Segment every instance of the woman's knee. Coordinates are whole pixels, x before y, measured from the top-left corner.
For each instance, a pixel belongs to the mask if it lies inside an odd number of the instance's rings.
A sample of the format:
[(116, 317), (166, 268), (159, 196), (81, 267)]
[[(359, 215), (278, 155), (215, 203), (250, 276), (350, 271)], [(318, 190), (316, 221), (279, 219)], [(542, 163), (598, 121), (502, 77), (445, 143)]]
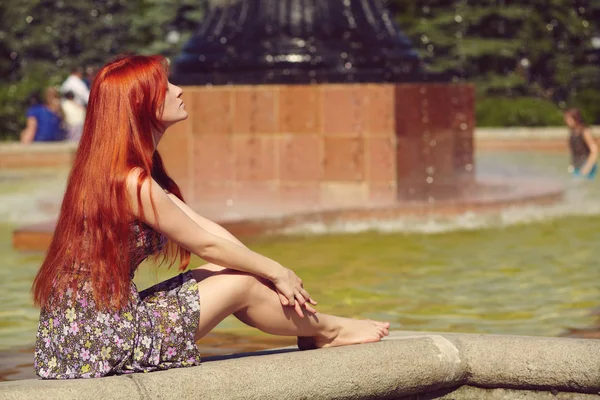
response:
[(238, 290), (244, 292), (252, 291), (261, 285), (268, 285), (268, 281), (264, 279), (251, 274), (231, 269), (223, 268), (216, 265), (214, 269), (210, 265), (206, 265), (191, 271), (196, 281), (200, 282), (208, 278), (215, 276), (220, 276), (226, 278), (231, 290)]
[(265, 280), (252, 274), (236, 271), (227, 273), (231, 276), (231, 278), (235, 283), (236, 287), (244, 293), (252, 293), (264, 286), (266, 282)]

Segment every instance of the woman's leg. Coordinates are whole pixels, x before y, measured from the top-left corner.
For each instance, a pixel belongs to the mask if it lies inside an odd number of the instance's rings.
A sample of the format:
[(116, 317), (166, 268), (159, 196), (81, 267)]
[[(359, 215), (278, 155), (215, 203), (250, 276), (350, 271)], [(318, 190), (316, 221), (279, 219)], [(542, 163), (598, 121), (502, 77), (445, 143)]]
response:
[(289, 336), (312, 337), (317, 347), (334, 346), (378, 341), (388, 334), (389, 324), (377, 321), (348, 319), (319, 313), (313, 315), (307, 314), (302, 319), (297, 315), (292, 307), (282, 307), (278, 296), (266, 281), (251, 275), (208, 264), (193, 271), (194, 277), (198, 282), (200, 297), (200, 320), (196, 338), (198, 340), (209, 332), (220, 322), (229, 315), (233, 314), (243, 322), (264, 332), (277, 335)]

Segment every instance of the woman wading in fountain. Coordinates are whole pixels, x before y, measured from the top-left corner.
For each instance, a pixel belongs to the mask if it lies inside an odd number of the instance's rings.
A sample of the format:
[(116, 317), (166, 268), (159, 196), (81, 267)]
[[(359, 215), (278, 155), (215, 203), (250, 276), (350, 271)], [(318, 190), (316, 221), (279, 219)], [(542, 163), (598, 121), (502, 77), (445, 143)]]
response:
[[(93, 84), (83, 133), (66, 190), (53, 240), (33, 286), (34, 299), (41, 311), (35, 354), (35, 370), (41, 378), (84, 378), (196, 365), (200, 363), (200, 355), (195, 343), (231, 313), (245, 323), (270, 334), (297, 336), (300, 348), (326, 347), (378, 341), (388, 334), (389, 323), (348, 319), (317, 313), (312, 306), (316, 304), (293, 271), (268, 258), (250, 250), (220, 226), (198, 215), (185, 204), (178, 186), (167, 174), (156, 147), (168, 127), (187, 118), (181, 89), (168, 82), (166, 61), (162, 57), (126, 56), (109, 63), (100, 70)], [(161, 252), (171, 263), (178, 257), (181, 270), (186, 270), (192, 252), (210, 263), (138, 292), (132, 278), (141, 260)]]
[(593, 179), (597, 173), (597, 169), (598, 149), (596, 143), (588, 126), (584, 122), (580, 112), (578, 109), (573, 108), (568, 110), (564, 113), (564, 120), (566, 124), (570, 129), (569, 142), (569, 147), (571, 155), (571, 162), (572, 172), (575, 177)]

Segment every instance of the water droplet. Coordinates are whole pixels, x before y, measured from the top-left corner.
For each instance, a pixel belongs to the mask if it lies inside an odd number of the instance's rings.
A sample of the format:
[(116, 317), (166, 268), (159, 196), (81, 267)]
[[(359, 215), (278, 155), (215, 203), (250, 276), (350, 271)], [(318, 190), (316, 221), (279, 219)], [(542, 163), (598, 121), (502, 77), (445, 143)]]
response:
[(437, 143), (436, 140), (432, 140), (431, 139), (430, 144), (431, 147), (435, 147)]
[(93, 8), (90, 12), (90, 15), (93, 17), (97, 17), (98, 15), (98, 10), (94, 9)]
[(429, 52), (433, 52), (434, 48), (434, 45), (430, 43), (430, 44), (427, 45), (427, 49)]
[(25, 19), (26, 23), (30, 24), (33, 20), (33, 17), (31, 16), (27, 16)]
[(428, 35), (422, 34), (420, 38), (422, 42), (422, 43), (427, 44), (429, 42), (429, 38), (426, 36)]
[(589, 27), (589, 22), (587, 20), (583, 20), (582, 23), (582, 24), (585, 28)]
[(352, 67), (352, 63), (348, 62), (347, 61), (344, 65), (345, 68), (347, 69), (351, 69)]
[(17, 58), (18, 54), (17, 52), (11, 52), (10, 54), (10, 58), (13, 60), (15, 60)]
[(225, 37), (221, 37), (219, 41), (220, 41), (221, 44), (226, 44), (227, 42), (227, 38)]
[(434, 178), (430, 176), (426, 178), (426, 183), (429, 184), (433, 183), (434, 179)]
[(549, 31), (552, 31), (554, 27), (551, 23), (549, 23), (546, 25), (546, 29)]
[(426, 166), (426, 171), (427, 175), (433, 175), (435, 172), (435, 167), (433, 166), (428, 166), (427, 168)]
[(272, 55), (267, 55), (265, 58), (267, 62), (271, 63), (271, 61), (272, 63), (274, 59)]
[(460, 129), (464, 131), (465, 130), (467, 130), (468, 126), (467, 124), (463, 122), (463, 123), (460, 124)]
[(455, 18), (454, 18), (457, 23), (461, 23), (463, 19), (462, 18), (460, 15), (456, 15)]
[(348, 56), (349, 55), (345, 52), (342, 52), (341, 54), (341, 58), (346, 59)]

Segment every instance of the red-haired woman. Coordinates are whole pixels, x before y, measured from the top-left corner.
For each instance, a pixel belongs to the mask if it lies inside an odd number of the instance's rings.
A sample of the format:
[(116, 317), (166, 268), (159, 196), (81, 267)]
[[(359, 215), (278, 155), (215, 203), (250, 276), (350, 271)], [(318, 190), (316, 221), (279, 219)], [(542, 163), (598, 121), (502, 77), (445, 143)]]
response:
[(592, 179), (596, 176), (597, 172), (598, 147), (592, 135), (591, 131), (584, 121), (579, 110), (572, 107), (564, 113), (564, 120), (566, 124), (570, 129), (569, 142), (569, 147), (571, 155), (571, 166), (574, 176), (583, 178)]
[[(298, 336), (299, 348), (312, 348), (378, 341), (388, 334), (389, 324), (377, 321), (348, 319), (317, 313), (312, 306), (316, 304), (294, 272), (274, 261), (250, 250), (222, 227), (198, 215), (185, 204), (178, 186), (166, 172), (156, 147), (168, 127), (187, 118), (181, 89), (169, 83), (166, 61), (160, 56), (125, 56), (109, 63), (99, 71), (92, 87), (84, 129), (69, 179), (52, 243), (33, 285), (34, 300), (41, 308), (35, 355), (35, 372), (42, 378), (83, 378), (195, 365), (201, 360), (195, 343), (231, 313), (245, 323), (270, 334)], [(160, 252), (172, 261), (179, 256), (181, 270), (186, 270), (191, 251), (210, 263), (139, 292), (131, 279), (142, 259)]]

